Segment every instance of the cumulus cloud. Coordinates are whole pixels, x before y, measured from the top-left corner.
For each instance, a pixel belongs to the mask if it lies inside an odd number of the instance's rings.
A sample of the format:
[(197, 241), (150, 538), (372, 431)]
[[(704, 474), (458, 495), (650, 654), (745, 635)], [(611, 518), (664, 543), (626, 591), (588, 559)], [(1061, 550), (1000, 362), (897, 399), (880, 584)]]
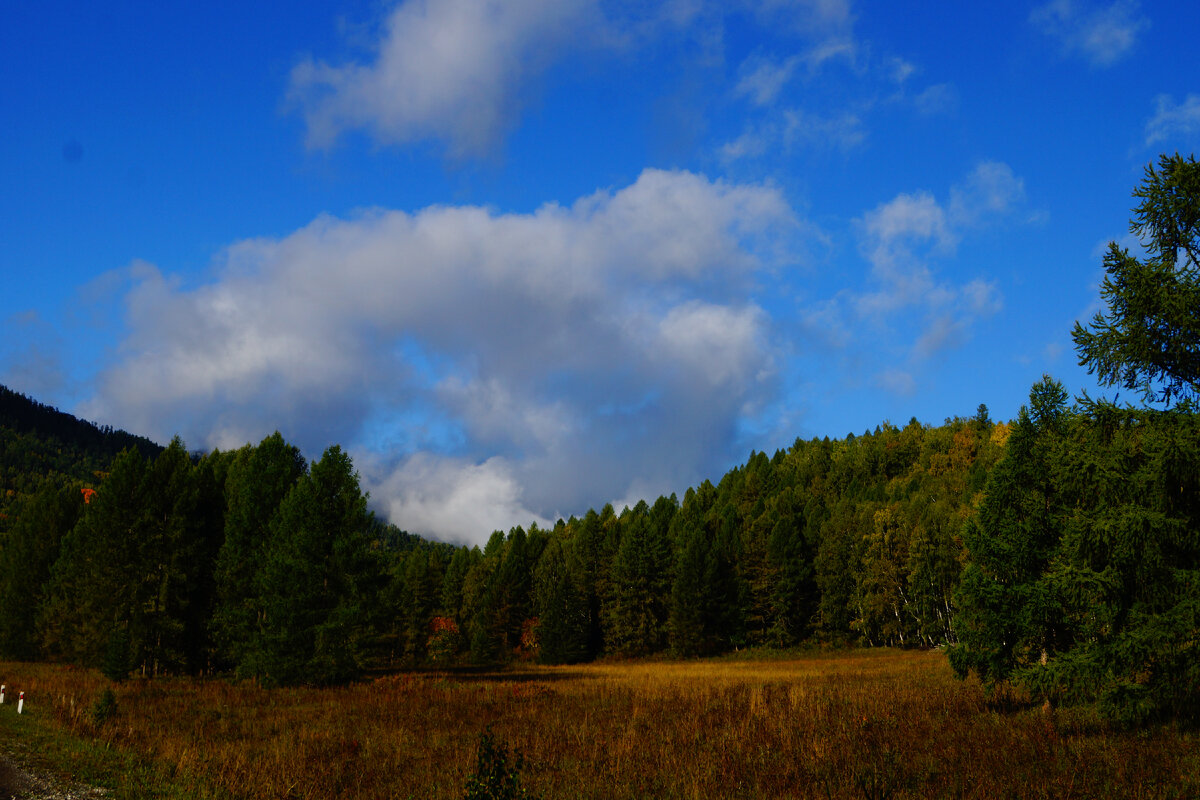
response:
[(1139, 5), (1135, 0), (1119, 0), (1105, 5), (1095, 6), (1079, 0), (1054, 0), (1035, 9), (1030, 16), (1030, 21), (1044, 33), (1058, 39), (1066, 53), (1083, 57), (1094, 66), (1105, 67), (1115, 63), (1132, 51), (1140, 34), (1149, 26), (1149, 21), (1140, 14)]
[(1159, 95), (1156, 99), (1156, 113), (1145, 125), (1145, 144), (1149, 146), (1176, 138), (1196, 137), (1200, 132), (1200, 95), (1190, 94), (1177, 105), (1169, 95)]
[(465, 544), (479, 544), (491, 530), (508, 530), (517, 525), (527, 526), (533, 521), (544, 527), (552, 526), (554, 521), (527, 508), (522, 502), (522, 490), (508, 461), (499, 457), (492, 457), (480, 463), (425, 453), (413, 454), (395, 467), (378, 461), (369, 453), (357, 462), (369, 473), (383, 476), (373, 487), (383, 499), (380, 505), (386, 517), (399, 521), (410, 531), (435, 532), (442, 540)]
[(377, 505), (389, 510), (397, 524), (420, 533), (475, 540), (515, 520), (546, 520), (625, 495), (631, 484), (661, 492), (680, 489), (723, 468), (735, 454), (739, 417), (775, 390), (770, 321), (752, 296), (759, 275), (778, 268), (803, 226), (776, 188), (725, 183), (687, 172), (646, 170), (634, 184), (519, 215), (475, 207), (436, 206), (410, 213), (377, 209), (346, 219), (322, 217), (284, 238), (241, 241), (224, 252), (212, 282), (190, 290), (147, 264), (132, 268), (126, 301), (128, 333), (116, 362), (100, 375), (98, 395), (83, 409), (89, 416), (164, 438), (178, 432), (194, 446), (236, 446), (278, 429), (313, 455), (334, 441), (352, 447)]

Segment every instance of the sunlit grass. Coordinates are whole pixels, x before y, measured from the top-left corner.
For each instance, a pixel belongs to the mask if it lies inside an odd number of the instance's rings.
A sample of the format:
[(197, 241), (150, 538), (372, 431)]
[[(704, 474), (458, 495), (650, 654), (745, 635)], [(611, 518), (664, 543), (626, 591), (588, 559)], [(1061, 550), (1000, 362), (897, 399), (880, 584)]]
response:
[(63, 726), (82, 736), (152, 761), (164, 771), (219, 796), (250, 798), (461, 798), (480, 732), (489, 724), (498, 738), (523, 752), (529, 763), (522, 781), (545, 798), (888, 797), (1200, 797), (1200, 757), (1194, 737), (1169, 730), (1140, 735), (1113, 732), (1088, 714), (1003, 709), (987, 702), (978, 684), (953, 680), (942, 653), (872, 650), (765, 659), (613, 663), (560, 667), (522, 666), (498, 673), (406, 673), (344, 688), (264, 690), (253, 684), (187, 680), (130, 681), (115, 687), (119, 711), (97, 727), (87, 711), (108, 683), (96, 673), (42, 665), (4, 664), (0, 680), (26, 691), (31, 724)]

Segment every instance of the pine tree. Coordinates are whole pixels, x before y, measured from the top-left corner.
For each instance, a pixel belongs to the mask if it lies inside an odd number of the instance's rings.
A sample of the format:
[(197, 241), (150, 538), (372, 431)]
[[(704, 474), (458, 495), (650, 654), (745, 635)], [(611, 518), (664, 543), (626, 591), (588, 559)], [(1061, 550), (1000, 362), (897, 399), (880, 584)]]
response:
[(333, 445), (289, 491), (271, 522), (269, 543), (258, 581), (264, 616), (240, 669), (273, 684), (330, 684), (352, 679), (364, 669), (377, 617), (378, 594), (382, 586), (382, 567), (369, 533), (374, 528), (349, 457), (338, 447)]

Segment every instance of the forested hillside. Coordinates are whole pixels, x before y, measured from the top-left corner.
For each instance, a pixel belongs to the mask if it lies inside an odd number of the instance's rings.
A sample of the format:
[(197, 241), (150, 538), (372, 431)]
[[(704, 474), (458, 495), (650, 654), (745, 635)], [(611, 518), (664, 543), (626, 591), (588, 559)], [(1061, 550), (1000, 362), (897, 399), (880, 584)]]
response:
[(95, 486), (117, 454), (128, 448), (136, 449), (147, 457), (153, 457), (163, 448), (143, 437), (107, 427), (101, 427), (37, 402), (0, 385), (0, 530), (3, 530), (3, 515), (22, 495), (34, 493), (43, 481), (49, 480), (61, 486), (73, 483), (83, 486)]
[(61, 659), (109, 668), (114, 674), (232, 670), (281, 682), (340, 681), (368, 669), (453, 661), (487, 662), (517, 657), (574, 662), (606, 655), (711, 654), (743, 646), (786, 646), (816, 637), (876, 644), (938, 644), (953, 640), (952, 599), (963, 566), (961, 531), (1004, 444), (1009, 426), (993, 424), (982, 406), (974, 417), (931, 428), (912, 420), (902, 429), (889, 424), (843, 440), (798, 441), (771, 456), (758, 452), (718, 481), (617, 512), (611, 506), (560, 522), (552, 529), (497, 531), (483, 550), (421, 541), (373, 518), (347, 455), (334, 447), (311, 465), (277, 433), (255, 446), (193, 460), (179, 440), (149, 459), (139, 449), (124, 450), (110, 463), (91, 450), (77, 463), (63, 462), (63, 476), (97, 464), (97, 491), (89, 503), (71, 481), (43, 480), (22, 500), (0, 551), (0, 598), (8, 619), (33, 620), (12, 627), (0, 622), (0, 656)]

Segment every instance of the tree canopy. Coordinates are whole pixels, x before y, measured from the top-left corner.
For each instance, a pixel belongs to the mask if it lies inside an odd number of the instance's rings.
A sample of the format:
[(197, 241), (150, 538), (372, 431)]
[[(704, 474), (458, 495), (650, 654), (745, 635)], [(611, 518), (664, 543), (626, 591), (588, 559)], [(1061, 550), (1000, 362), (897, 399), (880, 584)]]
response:
[(1148, 402), (1195, 404), (1200, 398), (1200, 166), (1192, 156), (1185, 159), (1178, 154), (1161, 156), (1158, 168), (1148, 164), (1144, 181), (1132, 194), (1141, 201), (1135, 208), (1130, 230), (1140, 241), (1147, 255), (1140, 260), (1112, 241), (1104, 258), (1105, 274), (1100, 295), (1107, 305), (1107, 312), (1098, 312), (1087, 327), (1077, 322), (1072, 334), (1081, 363), (1105, 385), (1137, 391)]

